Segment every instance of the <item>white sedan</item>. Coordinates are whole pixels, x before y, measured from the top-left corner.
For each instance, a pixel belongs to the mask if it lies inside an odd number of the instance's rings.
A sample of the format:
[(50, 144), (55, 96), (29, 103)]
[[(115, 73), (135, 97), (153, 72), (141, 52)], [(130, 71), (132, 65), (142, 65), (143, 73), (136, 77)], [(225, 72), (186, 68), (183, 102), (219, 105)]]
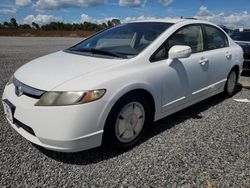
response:
[(233, 96), (242, 69), (243, 59), (243, 51), (225, 32), (215, 25), (208, 22), (188, 19), (168, 20), (141, 21), (123, 24), (103, 31), (92, 36), (70, 48), (34, 60), (26, 64), (17, 70), (6, 85), (2, 99), (5, 113), (9, 123), (17, 132), (30, 141), (51, 150), (66, 152), (74, 152), (84, 150), (102, 145), (103, 143), (122, 148), (134, 146), (140, 138), (145, 129), (156, 121), (202, 100), (222, 92), (227, 96)]

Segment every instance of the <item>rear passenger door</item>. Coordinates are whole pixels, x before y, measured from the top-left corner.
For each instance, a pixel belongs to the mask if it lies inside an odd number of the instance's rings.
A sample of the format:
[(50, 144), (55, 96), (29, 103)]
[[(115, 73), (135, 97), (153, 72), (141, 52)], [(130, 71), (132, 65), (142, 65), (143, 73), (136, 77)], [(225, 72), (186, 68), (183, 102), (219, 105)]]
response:
[(211, 92), (220, 88), (222, 89), (223, 88), (226, 81), (228, 70), (229, 70), (232, 58), (232, 53), (230, 49), (228, 39), (224, 32), (222, 31), (218, 28), (214, 26), (210, 25), (204, 25), (206, 24), (202, 25), (204, 33), (204, 46), (206, 53), (206, 57), (209, 61), (209, 68), (208, 77), (209, 91)]

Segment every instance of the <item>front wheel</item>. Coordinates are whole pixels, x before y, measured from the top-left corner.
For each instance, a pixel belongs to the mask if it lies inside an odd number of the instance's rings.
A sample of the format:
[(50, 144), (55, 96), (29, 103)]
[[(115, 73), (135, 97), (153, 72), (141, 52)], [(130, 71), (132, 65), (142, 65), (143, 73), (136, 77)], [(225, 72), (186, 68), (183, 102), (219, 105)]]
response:
[(237, 79), (237, 72), (234, 70), (232, 70), (229, 74), (227, 80), (224, 91), (224, 93), (226, 97), (230, 97), (234, 95), (236, 91), (237, 81), (238, 77)]
[(132, 93), (127, 95), (126, 95), (119, 100), (114, 106), (111, 111), (107, 119), (104, 130), (104, 140), (106, 144), (120, 148), (126, 148), (134, 146), (137, 143), (145, 129), (152, 121), (152, 110), (148, 104), (144, 96), (138, 93)]

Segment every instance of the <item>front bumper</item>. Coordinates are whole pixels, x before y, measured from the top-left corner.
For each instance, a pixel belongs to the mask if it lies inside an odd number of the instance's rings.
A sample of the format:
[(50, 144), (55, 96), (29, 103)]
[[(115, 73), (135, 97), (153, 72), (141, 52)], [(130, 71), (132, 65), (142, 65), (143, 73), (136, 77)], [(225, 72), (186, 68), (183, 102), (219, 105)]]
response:
[[(8, 120), (12, 127), (25, 138), (33, 143), (51, 150), (66, 152), (76, 152), (96, 147), (101, 145), (102, 141), (103, 130), (104, 124), (101, 117), (104, 110), (105, 102), (100, 100), (81, 105), (64, 106), (56, 107), (43, 107), (33, 105), (39, 100), (23, 95), (19, 97), (15, 94), (15, 88), (13, 84), (5, 87), (3, 95), (3, 100), (6, 99), (12, 103), (16, 108), (13, 116), (16, 121), (12, 123)], [(16, 122), (22, 123), (20, 125)]]

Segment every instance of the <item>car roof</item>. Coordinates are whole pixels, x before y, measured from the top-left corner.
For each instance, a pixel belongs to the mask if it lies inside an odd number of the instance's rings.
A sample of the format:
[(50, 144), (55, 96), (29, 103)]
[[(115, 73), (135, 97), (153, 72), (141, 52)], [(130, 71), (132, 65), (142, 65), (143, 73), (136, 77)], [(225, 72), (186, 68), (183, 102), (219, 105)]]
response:
[(173, 23), (173, 24), (183, 21), (183, 19), (178, 19), (170, 18), (167, 18), (163, 19), (151, 19), (141, 20), (131, 21), (134, 22), (160, 22)]
[(177, 18), (179, 19), (171, 18), (165, 18), (163, 19), (151, 19), (139, 20), (129, 22), (131, 23), (146, 22), (158, 22), (173, 23), (174, 24), (185, 20), (187, 19), (183, 19)]
[(181, 22), (185, 22), (189, 24), (193, 24), (191, 23), (198, 24), (205, 24), (216, 25), (212, 23), (207, 21), (195, 19), (193, 18), (174, 18), (166, 17), (168, 18), (160, 19), (154, 19), (138, 20), (129, 22), (129, 23), (133, 23), (148, 22), (158, 22), (169, 23), (176, 24)]

